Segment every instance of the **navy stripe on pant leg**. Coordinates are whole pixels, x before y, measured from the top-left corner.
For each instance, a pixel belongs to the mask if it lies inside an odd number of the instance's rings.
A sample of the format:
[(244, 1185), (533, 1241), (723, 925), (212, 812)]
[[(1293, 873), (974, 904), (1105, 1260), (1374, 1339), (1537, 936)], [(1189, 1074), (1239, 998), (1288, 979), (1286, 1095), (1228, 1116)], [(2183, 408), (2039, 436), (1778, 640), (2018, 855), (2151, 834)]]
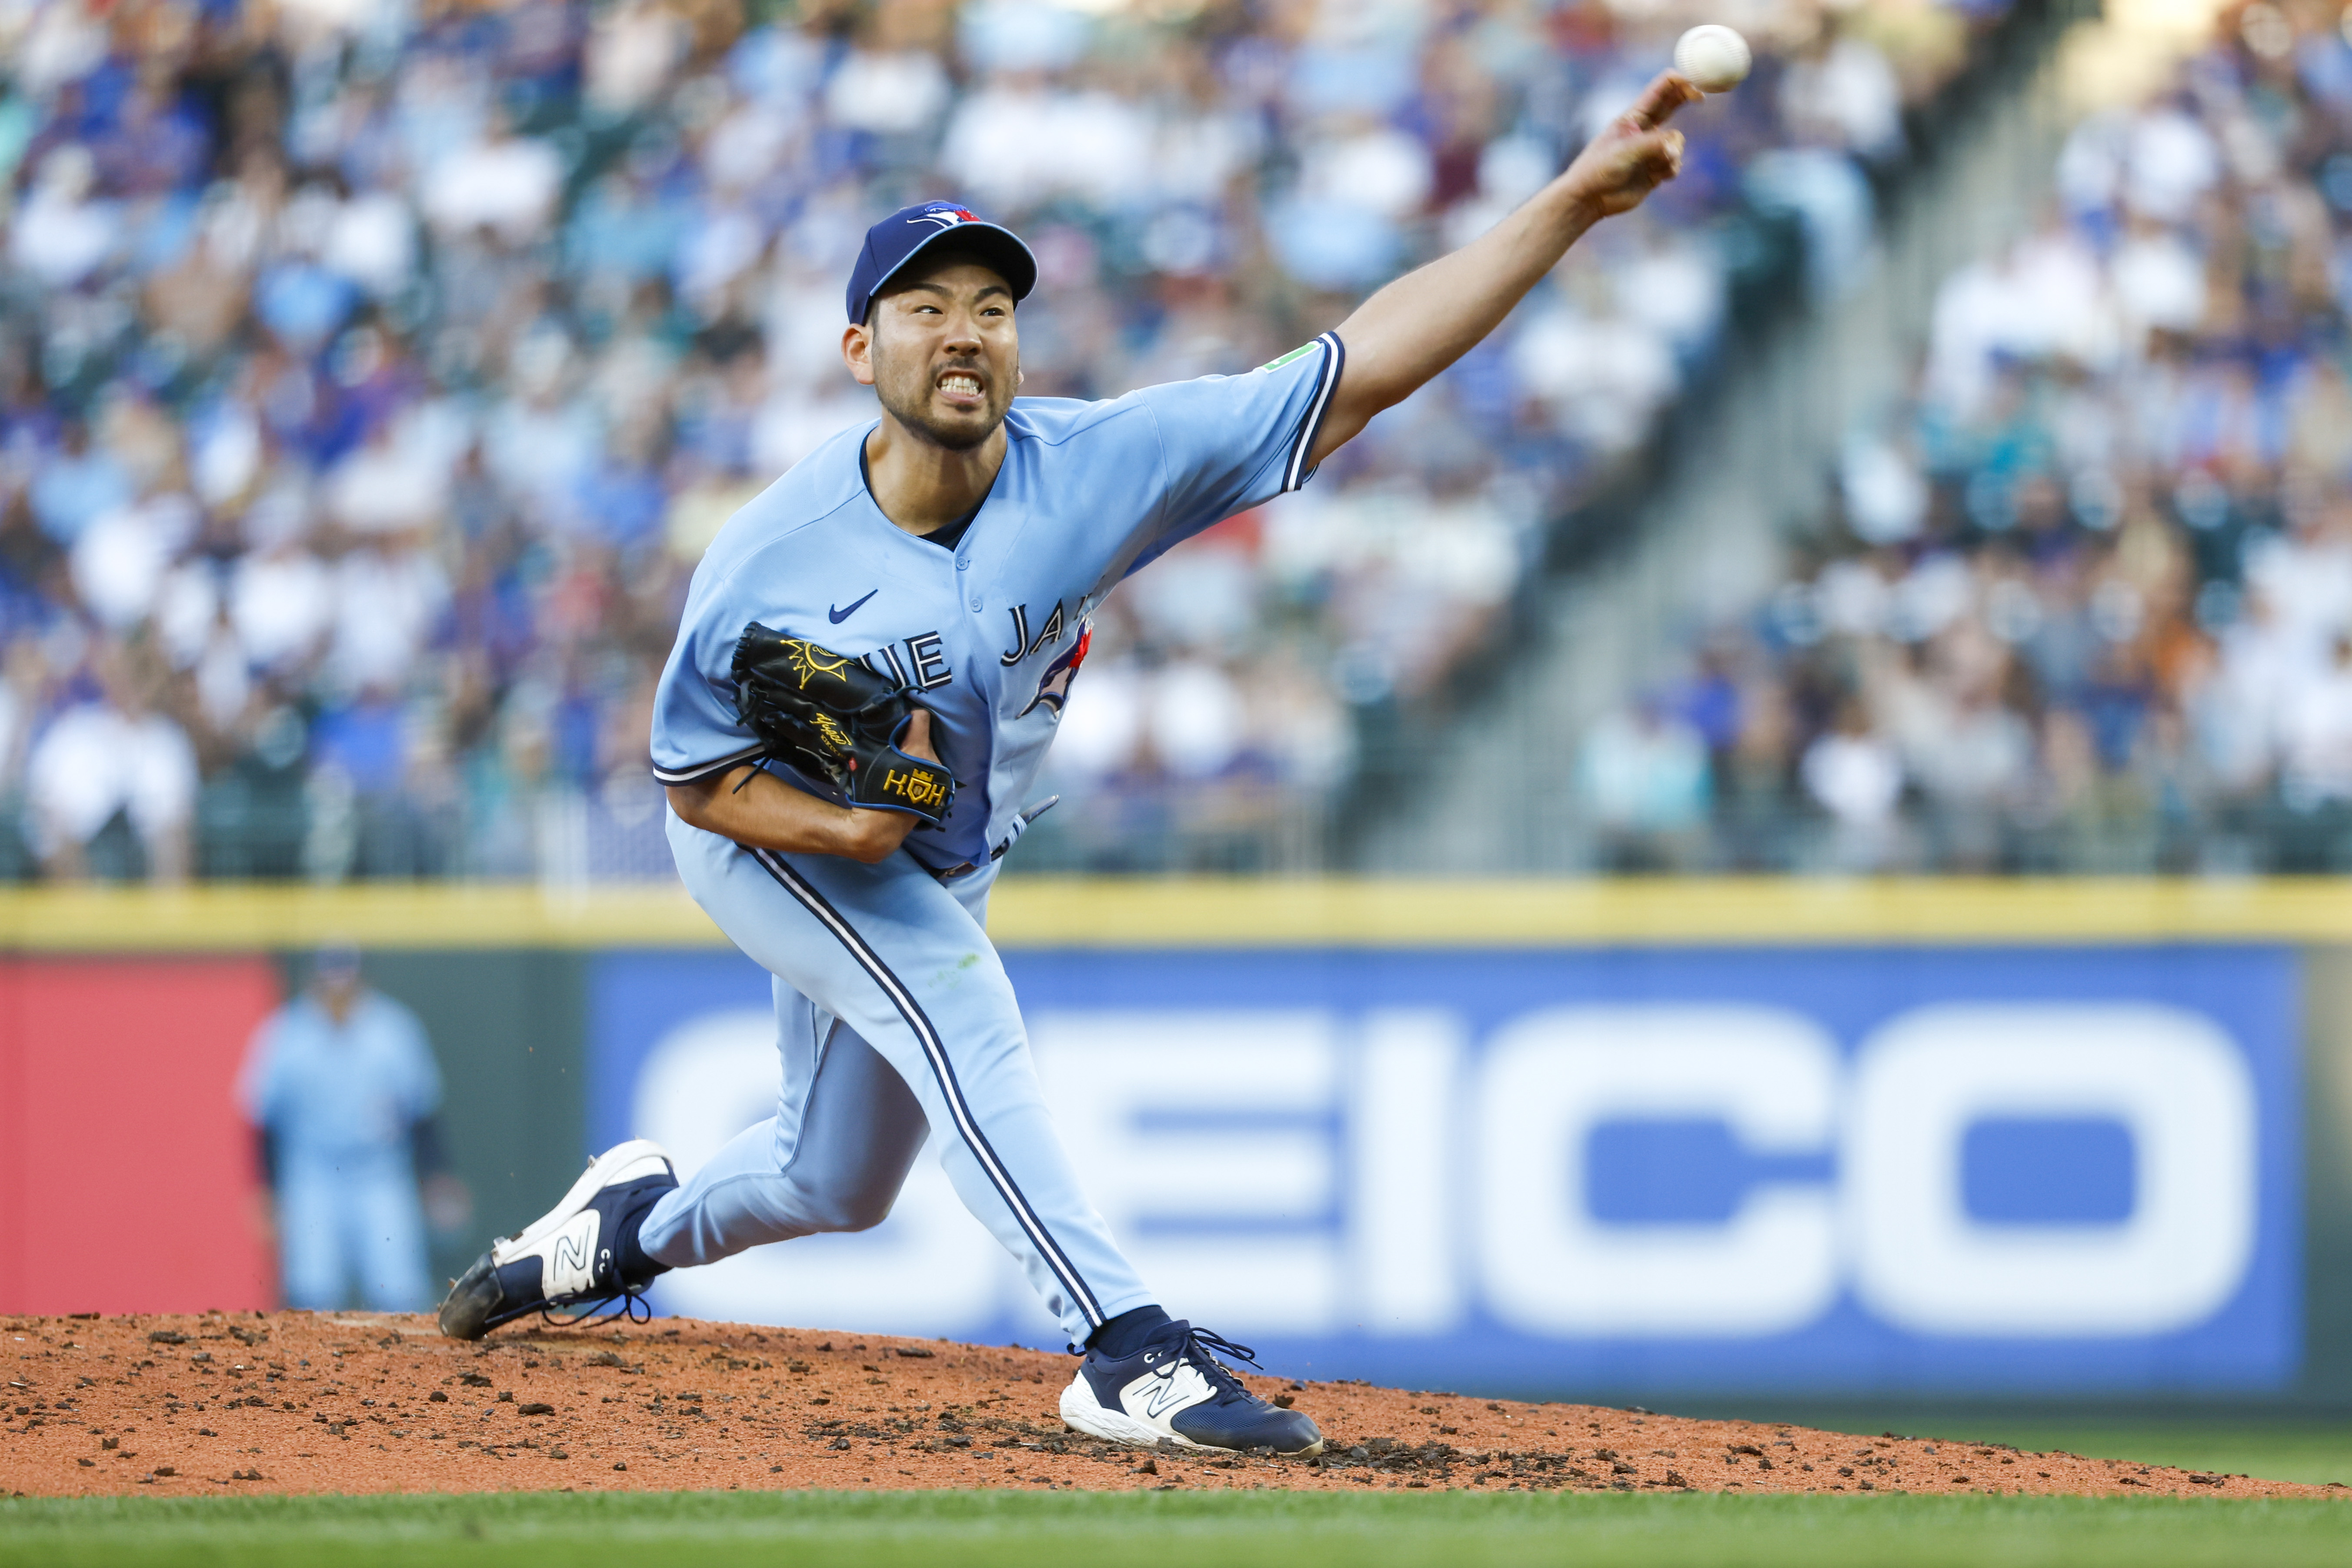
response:
[(1098, 1328), (1105, 1320), (1097, 1300), (1029, 1204), (988, 1142), (966, 1101), (938, 1033), (911, 994), (849, 922), (800, 874), (772, 851), (751, 850), (754, 858), (833, 933), (877, 983), (904, 1017), (924, 1050), (961, 1136), (1024, 1231), (1091, 1323)]

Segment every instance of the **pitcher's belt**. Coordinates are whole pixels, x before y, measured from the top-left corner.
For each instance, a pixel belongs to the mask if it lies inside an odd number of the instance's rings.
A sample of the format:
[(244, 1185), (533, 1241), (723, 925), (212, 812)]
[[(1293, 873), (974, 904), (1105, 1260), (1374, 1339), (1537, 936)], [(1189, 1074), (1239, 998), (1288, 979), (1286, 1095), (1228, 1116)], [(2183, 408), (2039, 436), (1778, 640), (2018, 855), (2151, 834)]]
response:
[(1028, 826), (1060, 802), (1061, 797), (1055, 794), (1020, 813), (1015, 829), (990, 851), (986, 861), (966, 860), (949, 868), (924, 868), (937, 879), (944, 883), (967, 876), (982, 868), (983, 865), (1002, 859)]

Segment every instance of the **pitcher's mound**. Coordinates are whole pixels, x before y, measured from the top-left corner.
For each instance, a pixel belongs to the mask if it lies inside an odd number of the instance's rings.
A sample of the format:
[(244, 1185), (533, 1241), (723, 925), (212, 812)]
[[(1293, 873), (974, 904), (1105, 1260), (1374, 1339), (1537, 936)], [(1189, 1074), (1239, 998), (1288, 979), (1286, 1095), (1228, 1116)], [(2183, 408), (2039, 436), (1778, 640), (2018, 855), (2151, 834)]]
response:
[(1327, 1436), (1327, 1452), (1316, 1461), (1118, 1447), (1068, 1431), (1055, 1411), (1074, 1363), (1066, 1355), (922, 1341), (677, 1321), (571, 1331), (509, 1327), (474, 1345), (441, 1339), (430, 1318), (287, 1313), (5, 1320), (9, 1380), (0, 1436), (0, 1492), (35, 1495), (592, 1489), (1009, 1488), (1830, 1491), (1990, 1491), (2266, 1497), (2345, 1495), (2346, 1491), (1933, 1439), (1841, 1435), (1772, 1424), (1703, 1421), (1584, 1405), (1522, 1403), (1253, 1376), (1255, 1389), (1309, 1412)]

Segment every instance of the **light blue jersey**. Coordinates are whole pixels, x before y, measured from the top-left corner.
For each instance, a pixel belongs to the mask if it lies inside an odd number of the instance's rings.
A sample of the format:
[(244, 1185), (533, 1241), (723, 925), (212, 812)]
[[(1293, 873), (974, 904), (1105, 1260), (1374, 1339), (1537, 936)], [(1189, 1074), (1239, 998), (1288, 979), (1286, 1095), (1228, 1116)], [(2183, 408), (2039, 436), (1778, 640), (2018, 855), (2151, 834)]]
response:
[(1330, 334), (1256, 372), (1152, 387), (1108, 403), (1017, 400), (1006, 416), (1007, 454), (992, 490), (951, 552), (893, 526), (870, 496), (860, 458), (869, 426), (829, 441), (732, 518), (698, 566), (656, 705), (652, 750), (657, 776), (672, 784), (709, 777), (761, 754), (756, 738), (736, 720), (731, 656), (750, 621), (863, 658), (934, 711), (933, 741), (960, 782), (951, 816), (874, 866), (838, 857), (749, 848), (672, 817), (668, 832), (684, 884), (737, 945), (774, 974), (781, 1085), (776, 1115), (740, 1134), (646, 1213), (638, 1237), (646, 1256), (671, 1268), (709, 1264), (752, 1247), (877, 1224), (928, 1138), (964, 1203), (1015, 1257), (1075, 1345), (1112, 1318), (1155, 1301), (1085, 1195), (1046, 1111), (1014, 994), (983, 929), (996, 850), (1013, 836), (1087, 645), (1088, 615), (1124, 576), (1203, 527), (1302, 484), (1344, 353)]
[(442, 1082), (423, 1027), (414, 1013), (394, 999), (372, 991), (362, 993), (340, 1026), (314, 997), (299, 995), (270, 1016), (257, 1032), (240, 1077), (238, 1098), (250, 1121), (275, 1133), (281, 1158), (307, 1165), (353, 1166), (373, 1161), (394, 1162), (404, 1173), (408, 1167), (412, 1131), (416, 1121), (438, 1112)]
[(1309, 455), (1344, 358), (1339, 338), (1328, 334), (1256, 372), (1148, 387), (1110, 402), (1016, 399), (1005, 418), (1006, 455), (993, 487), (952, 553), (891, 524), (869, 493), (860, 456), (872, 425), (835, 436), (736, 514), (719, 533), (692, 578), (680, 636), (661, 678), (651, 733), (655, 773), (666, 784), (693, 782), (758, 756), (759, 742), (737, 718), (731, 660), (738, 637), (751, 621), (862, 658), (934, 712), (933, 744), (960, 784), (951, 814), (940, 828), (918, 827), (905, 847), (932, 870), (982, 863), (1015, 833), (1083, 653), (1088, 616), (1118, 581), (1186, 537), (1306, 482)]

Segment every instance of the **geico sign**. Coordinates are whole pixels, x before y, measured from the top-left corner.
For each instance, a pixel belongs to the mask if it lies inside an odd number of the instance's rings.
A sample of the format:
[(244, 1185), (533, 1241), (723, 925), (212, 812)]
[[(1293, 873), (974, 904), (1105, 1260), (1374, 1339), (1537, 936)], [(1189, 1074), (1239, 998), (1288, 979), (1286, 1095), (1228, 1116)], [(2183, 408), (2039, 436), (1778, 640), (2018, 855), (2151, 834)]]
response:
[[(1790, 1010), (1738, 1006), (1617, 1005), (1545, 1008), (1507, 1021), (1473, 1053), (1450, 1013), (1370, 1013), (1350, 1030), (1330, 1013), (1047, 1013), (1034, 1028), (1042, 1068), (1063, 1129), (1108, 1216), (1168, 1296), (1254, 1328), (1429, 1335), (1456, 1328), (1474, 1302), (1508, 1326), (1546, 1336), (1763, 1336), (1805, 1327), (1850, 1289), (1865, 1310), (1894, 1327), (1932, 1335), (2063, 1337), (2152, 1334), (2199, 1323), (2233, 1295), (2254, 1249), (2256, 1096), (2241, 1050), (2208, 1018), (2167, 1005), (1931, 1005), (1895, 1016), (1847, 1058), (1818, 1022)], [(1758, 1181), (1719, 1225), (1601, 1223), (1583, 1192), (1588, 1140), (1610, 1122), (1717, 1120), (1752, 1153), (1833, 1155), (1833, 1179)], [(1970, 1215), (1962, 1193), (1963, 1140), (1987, 1121), (2087, 1118), (2119, 1123), (2131, 1143), (2133, 1201), (2123, 1218), (2100, 1225), (1990, 1225)]]
[[(1229, 1331), (1428, 1339), (1487, 1321), (1546, 1338), (1688, 1339), (1767, 1336), (1805, 1328), (1847, 1295), (1888, 1327), (1926, 1335), (2057, 1338), (2148, 1335), (2196, 1325), (2231, 1300), (2252, 1257), (2256, 1226), (2256, 1096), (2242, 1051), (2202, 1015), (2158, 1005), (1928, 1005), (1893, 1017), (1848, 1054), (1806, 1014), (1761, 1006), (1606, 1005), (1549, 1007), (1511, 1017), (1476, 1045), (1452, 1010), (1040, 1010), (1031, 1021), (1041, 1079), (1089, 1192), (1164, 1300)], [(1051, 1338), (1025, 1287), (926, 1160), (886, 1225), (864, 1236), (812, 1238), (665, 1279), (675, 1309), (723, 1317), (954, 1334), (1005, 1326)], [(635, 1131), (664, 1141), (688, 1171), (774, 1108), (773, 1017), (762, 1009), (709, 1013), (680, 1024), (646, 1058), (634, 1094)], [(1971, 1213), (1963, 1188), (1965, 1141), (1988, 1122), (2088, 1120), (2121, 1127), (2131, 1150), (2128, 1210), (2101, 1224), (1995, 1224)], [(1717, 1121), (1748, 1155), (1809, 1159), (1815, 1173), (1751, 1179), (1718, 1223), (1607, 1221), (1585, 1188), (1596, 1134), (1614, 1124)]]

